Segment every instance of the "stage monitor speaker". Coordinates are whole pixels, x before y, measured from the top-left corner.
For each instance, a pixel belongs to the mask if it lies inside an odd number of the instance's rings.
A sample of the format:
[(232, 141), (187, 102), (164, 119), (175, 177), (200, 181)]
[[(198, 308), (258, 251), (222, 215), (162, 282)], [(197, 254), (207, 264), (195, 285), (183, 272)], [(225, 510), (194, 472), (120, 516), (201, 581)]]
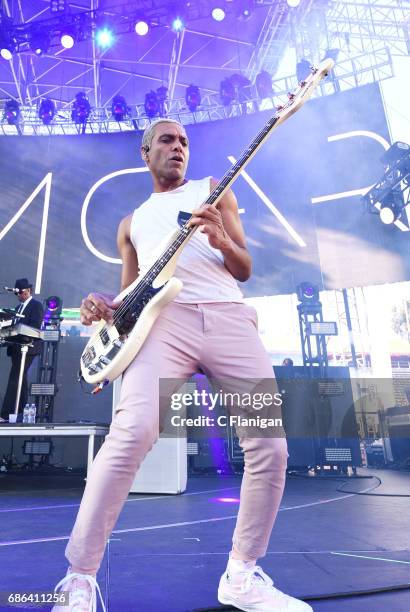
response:
[[(147, 455), (141, 465), (130, 488), (130, 493), (149, 493), (178, 494), (185, 491), (187, 483), (187, 438), (160, 438)], [(121, 376), (113, 383), (113, 413), (119, 401), (121, 386)]]
[[(275, 366), (274, 370), (279, 389), (283, 394), (283, 423), (287, 434), (289, 458), (287, 466), (308, 466), (330, 464), (360, 466), (362, 462), (349, 369), (345, 367), (331, 366), (327, 368), (325, 377), (319, 379), (318, 385), (310, 383), (309, 370), (302, 366)], [(320, 368), (313, 368), (314, 380), (320, 378)]]

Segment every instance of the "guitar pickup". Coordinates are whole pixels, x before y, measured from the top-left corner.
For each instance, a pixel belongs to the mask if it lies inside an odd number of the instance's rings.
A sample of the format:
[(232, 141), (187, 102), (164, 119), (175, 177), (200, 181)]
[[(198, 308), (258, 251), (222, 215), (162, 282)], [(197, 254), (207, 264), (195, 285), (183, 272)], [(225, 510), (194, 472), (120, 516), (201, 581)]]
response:
[(99, 335), (102, 342), (105, 347), (110, 341), (109, 335), (106, 329), (104, 328), (100, 330)]

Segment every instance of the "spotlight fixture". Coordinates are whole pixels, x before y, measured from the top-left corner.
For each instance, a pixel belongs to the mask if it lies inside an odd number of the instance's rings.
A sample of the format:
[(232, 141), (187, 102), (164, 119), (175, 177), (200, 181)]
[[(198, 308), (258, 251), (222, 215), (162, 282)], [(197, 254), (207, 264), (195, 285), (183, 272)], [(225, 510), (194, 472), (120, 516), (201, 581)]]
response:
[(235, 97), (239, 102), (243, 103), (251, 98), (251, 94), (250, 90), (251, 82), (248, 78), (243, 75), (239, 73), (235, 73), (229, 78), (234, 88), (235, 92)]
[(73, 121), (77, 124), (81, 124), (85, 125), (90, 114), (91, 110), (91, 106), (85, 93), (86, 92), (78, 92), (75, 97), (72, 107), (71, 117)]
[(38, 56), (44, 55), (48, 51), (50, 44), (50, 37), (48, 33), (42, 30), (33, 30), (30, 37), (30, 47), (33, 52)]
[(403, 167), (402, 160), (406, 160), (408, 164), (404, 164), (406, 170), (410, 170), (409, 169), (408, 159), (410, 151), (410, 145), (404, 142), (398, 141), (391, 145), (389, 149), (386, 150), (380, 158), (380, 161), (388, 168), (392, 168), (399, 163), (400, 170), (403, 170), (402, 165)]
[(54, 13), (63, 12), (67, 9), (67, 4), (66, 0), (50, 0), (50, 12)]
[(224, 20), (226, 15), (225, 11), (222, 7), (218, 6), (216, 6), (211, 10), (211, 15), (214, 20), (218, 22), (220, 22)]
[(297, 63), (296, 68), (296, 73), (297, 79), (299, 83), (303, 82), (311, 73), (311, 63), (307, 60), (303, 58)]
[(98, 46), (103, 49), (107, 49), (113, 45), (114, 39), (114, 34), (109, 28), (105, 27), (96, 31), (95, 38)]
[(229, 78), (225, 78), (220, 84), (220, 95), (221, 101), (224, 106), (227, 106), (231, 104), (235, 98), (235, 90), (234, 86)]
[(4, 118), (9, 125), (17, 125), (19, 119), (20, 111), (20, 107), (18, 102), (14, 99), (10, 99), (6, 101), (4, 109)]
[(13, 51), (11, 47), (7, 45), (0, 45), (0, 55), (4, 60), (9, 61), (12, 59)]
[(67, 28), (62, 31), (60, 37), (60, 42), (63, 48), (67, 49), (71, 49), (74, 46), (75, 42), (75, 33), (73, 29), (71, 28)]
[(69, 49), (73, 47), (75, 42), (73, 36), (69, 34), (63, 34), (60, 39), (62, 47), (66, 49)]
[(399, 214), (391, 207), (387, 205), (385, 205), (381, 207), (380, 212), (380, 220), (381, 220), (383, 224), (389, 225), (394, 223), (394, 221), (398, 219)]
[(49, 125), (53, 119), (55, 115), (55, 103), (51, 99), (47, 98), (41, 101), (39, 109), (39, 117), (44, 125)]
[(13, 34), (13, 20), (2, 12), (0, 7), (0, 56), (7, 61), (11, 60), (13, 54), (16, 50), (17, 46), (17, 42), (15, 37)]
[(235, 3), (236, 9), (236, 14), (238, 18), (244, 20), (248, 20), (251, 16), (253, 11), (254, 5), (254, 0), (239, 0)]
[(192, 84), (187, 87), (185, 96), (186, 102), (188, 107), (191, 112), (195, 112), (201, 103), (201, 96), (200, 91), (198, 86)]
[(320, 303), (319, 296), (319, 287), (308, 282), (301, 282), (297, 287), (297, 296), (300, 303), (307, 304), (315, 304), (315, 305)]
[(397, 219), (399, 219), (403, 211), (405, 204), (402, 192), (400, 188), (393, 188), (385, 197), (381, 203), (380, 214), (380, 218), (381, 222), (387, 225), (393, 224)]
[(410, 212), (410, 145), (403, 142), (394, 142), (388, 150), (383, 153), (381, 160), (385, 167), (385, 170), (383, 175), (361, 199), (370, 213), (380, 214), (381, 223), (388, 225), (392, 224), (399, 220), (405, 225), (409, 226)]
[(168, 94), (168, 89), (166, 86), (162, 86), (157, 89), (156, 93), (159, 106), (159, 113), (160, 117), (165, 117), (167, 114), (166, 102)]
[(62, 320), (61, 314), (62, 312), (63, 303), (61, 298), (57, 296), (49, 296), (45, 301), (45, 310), (43, 319), (44, 321), (44, 326), (50, 325)]
[(264, 70), (257, 74), (255, 82), (259, 98), (263, 99), (272, 97), (273, 95), (272, 78), (270, 74), (265, 70)]
[(146, 115), (150, 118), (155, 117), (159, 112), (159, 106), (157, 94), (152, 90), (145, 95), (145, 101), (144, 106)]
[(129, 109), (127, 105), (126, 101), (124, 97), (120, 95), (116, 95), (112, 101), (112, 115), (116, 121), (122, 121), (129, 113)]
[(135, 30), (136, 34), (140, 36), (144, 36), (148, 33), (149, 29), (149, 27), (148, 23), (144, 20), (138, 20), (135, 25)]
[(287, 3), (289, 7), (294, 8), (298, 7), (300, 5), (300, 1), (302, 0), (287, 0)]

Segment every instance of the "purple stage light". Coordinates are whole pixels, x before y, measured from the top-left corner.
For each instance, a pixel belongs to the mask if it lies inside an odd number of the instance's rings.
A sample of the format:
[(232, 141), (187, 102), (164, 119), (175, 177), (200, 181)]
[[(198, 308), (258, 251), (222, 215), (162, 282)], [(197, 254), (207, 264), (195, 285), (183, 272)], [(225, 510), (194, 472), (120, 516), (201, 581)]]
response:
[(215, 498), (214, 502), (215, 501), (219, 503), (233, 503), (238, 504), (240, 503), (240, 499), (239, 498), (229, 497), (217, 497), (219, 498)]
[[(217, 438), (210, 435), (209, 438), (209, 445), (210, 453), (212, 456), (212, 460), (218, 474), (232, 474), (233, 472), (232, 467), (226, 455), (225, 448), (225, 442), (223, 438)], [(201, 374), (197, 374), (192, 378), (194, 378), (197, 390), (201, 393), (205, 391), (207, 395), (212, 389), (205, 375)], [(209, 405), (206, 401), (202, 403), (202, 413), (209, 416)]]
[(223, 21), (226, 15), (226, 14), (223, 8), (218, 7), (214, 7), (212, 11), (212, 17), (215, 21), (219, 22)]
[(148, 23), (146, 21), (140, 20), (136, 23), (135, 28), (135, 32), (140, 36), (144, 36), (148, 33), (149, 29)]
[(66, 49), (71, 49), (74, 45), (75, 41), (73, 36), (69, 33), (65, 33), (61, 36), (60, 40), (62, 47)]

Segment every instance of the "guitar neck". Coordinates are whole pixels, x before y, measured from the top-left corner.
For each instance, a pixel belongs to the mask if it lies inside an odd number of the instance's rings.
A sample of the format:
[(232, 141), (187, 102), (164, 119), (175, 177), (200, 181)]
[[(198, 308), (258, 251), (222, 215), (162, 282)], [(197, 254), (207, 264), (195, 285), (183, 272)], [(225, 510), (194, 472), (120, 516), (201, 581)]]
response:
[[(309, 98), (320, 81), (334, 66), (333, 60), (325, 59), (318, 68), (312, 69), (312, 73), (306, 80), (299, 84), (298, 91), (294, 94), (289, 94), (289, 101), (278, 109), (276, 114), (270, 118), (238, 160), (224, 175), (201, 206), (216, 206), (226, 192), (272, 132), (278, 126), (297, 111)], [(193, 235), (198, 226), (187, 227), (187, 222), (181, 229), (176, 237), (153, 267), (149, 271), (145, 277), (147, 281), (152, 281), (155, 277), (168, 263), (175, 254)]]
[(209, 205), (215, 206), (234, 182), (240, 173), (246, 166), (253, 157), (264, 142), (269, 136), (279, 121), (279, 117), (275, 116), (269, 119), (269, 120), (236, 162), (225, 174), (212, 191), (202, 206)]
[[(248, 147), (242, 154), (236, 163), (229, 169), (211, 192), (207, 199), (202, 203), (201, 207), (209, 205), (216, 206), (226, 192), (234, 182), (242, 171), (252, 158), (280, 121), (280, 117), (274, 116), (270, 118)], [(164, 267), (180, 247), (190, 239), (198, 228), (196, 227), (187, 227), (184, 225), (177, 236), (161, 257), (161, 267), (156, 264), (152, 270), (154, 276)]]

